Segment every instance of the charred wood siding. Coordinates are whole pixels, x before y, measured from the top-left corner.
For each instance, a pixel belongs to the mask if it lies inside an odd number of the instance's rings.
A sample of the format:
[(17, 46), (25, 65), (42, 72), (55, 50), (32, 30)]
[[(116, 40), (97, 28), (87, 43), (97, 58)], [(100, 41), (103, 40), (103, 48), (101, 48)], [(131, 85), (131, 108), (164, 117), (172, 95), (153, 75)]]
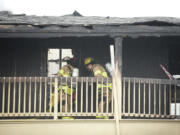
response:
[(175, 42), (177, 43), (170, 43), (169, 46), (170, 56), (169, 57), (170, 61), (169, 65), (170, 63), (170, 72), (173, 74), (180, 74), (180, 70), (179, 72), (180, 68), (180, 52), (179, 54), (180, 46), (180, 42)]
[[(132, 77), (153, 78), (164, 78), (168, 79), (168, 78), (165, 73), (164, 73), (160, 67), (160, 64), (165, 65), (169, 71), (169, 55), (168, 46), (163, 38), (156, 38), (150, 37), (148, 38), (140, 38), (136, 39), (128, 38), (124, 39), (123, 44), (123, 76), (128, 77)], [(126, 95), (125, 96), (125, 101), (127, 104), (128, 100), (128, 95), (130, 95), (129, 100), (130, 98), (130, 104), (132, 105), (133, 103), (135, 101), (135, 105), (138, 109), (138, 105), (142, 108), (138, 110), (136, 108), (135, 112), (137, 113), (138, 111), (139, 113), (148, 112), (148, 110), (152, 110), (151, 111), (150, 113), (156, 110), (156, 113), (159, 113), (162, 108), (162, 114), (166, 113), (169, 114), (169, 105), (168, 107), (169, 101), (169, 88), (167, 87), (166, 99), (167, 98), (166, 104), (167, 108), (167, 112), (164, 111), (164, 105), (162, 105), (159, 110), (159, 102), (163, 103), (164, 101), (164, 97), (163, 95), (162, 98), (159, 98), (160, 92), (162, 96), (163, 94), (164, 95), (164, 85), (160, 85), (161, 89), (160, 87), (159, 91), (156, 90), (159, 88), (159, 84), (155, 86), (156, 91), (154, 93), (154, 87), (151, 83), (150, 89), (147, 84), (140, 84), (136, 83), (133, 88), (133, 83), (128, 84), (128, 83), (124, 84), (126, 89), (125, 91)], [(146, 97), (150, 97), (150, 102), (158, 101), (155, 110), (153, 106), (148, 106), (149, 102), (148, 100), (143, 98), (144, 96)], [(139, 89), (139, 95), (136, 93), (135, 98), (137, 100), (134, 100), (133, 99), (133, 94), (134, 88), (137, 93), (138, 92)], [(132, 114), (133, 108), (132, 106), (131, 106), (129, 109)], [(128, 112), (128, 107), (126, 105), (125, 110), (125, 112)], [(140, 105), (139, 104), (139, 100), (139, 96), (140, 98), (141, 98)], [(152, 96), (156, 94), (156, 97)], [(146, 107), (144, 107), (143, 109), (144, 103)], [(129, 92), (128, 89), (128, 85), (129, 87)]]
[(46, 76), (46, 49), (44, 48), (38, 47), (40, 46), (29, 45), (27, 44), (31, 44), (28, 42), (16, 39), (17, 40), (10, 40), (5, 42), (2, 40), (1, 39), (0, 60), (0, 72), (1, 70), (0, 76), (42, 76)]
[(168, 46), (163, 41), (163, 39), (159, 38), (140, 38), (136, 39), (126, 38), (123, 42), (123, 76), (129, 77), (133, 77), (152, 78), (167, 78), (167, 77), (160, 67), (160, 64), (162, 64), (166, 66), (168, 70), (169, 64), (168, 66), (169, 62), (168, 56), (169, 58), (168, 50)]
[(96, 62), (101, 64), (104, 65), (107, 61), (110, 62), (110, 58), (109, 45), (113, 43), (113, 39), (108, 37), (89, 37), (79, 38), (72, 37), (68, 38), (62, 38), (40, 39), (30, 39), (22, 38), (20, 39), (18, 38), (0, 39), (1, 43), (0, 48), (0, 62), (4, 64), (0, 65), (1, 76), (46, 76), (47, 74), (47, 52), (48, 48), (70, 48), (74, 49), (79, 50), (80, 64), (79, 63), (80, 67), (81, 76), (85, 76), (84, 72), (85, 72), (83, 61), (85, 57), (90, 56), (95, 58)]

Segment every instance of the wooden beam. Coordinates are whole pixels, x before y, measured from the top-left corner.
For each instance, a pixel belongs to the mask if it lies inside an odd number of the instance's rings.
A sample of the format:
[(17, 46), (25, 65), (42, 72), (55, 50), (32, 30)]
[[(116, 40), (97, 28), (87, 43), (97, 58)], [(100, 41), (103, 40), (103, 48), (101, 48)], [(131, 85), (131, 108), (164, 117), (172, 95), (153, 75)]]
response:
[(106, 33), (101, 34), (95, 33), (82, 33), (76, 32), (78, 33), (71, 33), (73, 32), (69, 33), (55, 32), (44, 33), (32, 32), (33, 33), (27, 32), (12, 32), (6, 33), (0, 32), (0, 38), (44, 38), (42, 39), (47, 38), (54, 38), (69, 37), (100, 37), (109, 36), (109, 34), (104, 34)]
[(70, 26), (66, 27), (58, 26), (47, 26), (43, 27), (37, 26), (31, 26), (27, 25), (17, 26), (13, 25), (7, 26), (0, 25), (0, 37), (6, 37), (4, 38), (12, 37), (16, 38), (25, 37), (25, 38), (29, 37), (38, 38), (57, 37), (67, 37), (72, 36), (76, 37), (93, 36), (105, 36), (109, 35), (113, 37), (114, 36), (130, 36), (134, 37), (141, 36), (157, 36), (155, 37), (164, 36), (180, 36), (180, 26), (157, 26), (137, 25), (125, 25), (115, 26), (97, 25), (93, 25), (91, 30), (83, 26)]
[(52, 32), (57, 33), (94, 33), (125, 33), (123, 34), (130, 33), (169, 33), (167, 34), (174, 33), (179, 34), (180, 32), (180, 26), (157, 26), (139, 25), (114, 25), (111, 26), (107, 25), (92, 25), (92, 29), (88, 29), (87, 27), (83, 26), (70, 26), (66, 27), (58, 26), (47, 26), (43, 27), (39, 26), (19, 25), (20, 26), (12, 25), (0, 25), (0, 32), (3, 33), (16, 33), (20, 32), (27, 33), (54, 33)]

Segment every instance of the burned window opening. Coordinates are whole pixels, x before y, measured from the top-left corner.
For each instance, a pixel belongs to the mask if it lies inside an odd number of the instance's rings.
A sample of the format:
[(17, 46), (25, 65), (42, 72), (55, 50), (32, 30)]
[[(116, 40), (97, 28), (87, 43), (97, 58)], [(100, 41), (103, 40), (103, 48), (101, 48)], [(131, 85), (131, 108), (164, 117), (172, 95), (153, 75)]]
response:
[(48, 49), (48, 76), (57, 76), (57, 74), (60, 68), (61, 69), (64, 65), (65, 65), (68, 63), (62, 60), (66, 57), (72, 58), (73, 54), (72, 56), (72, 49)]

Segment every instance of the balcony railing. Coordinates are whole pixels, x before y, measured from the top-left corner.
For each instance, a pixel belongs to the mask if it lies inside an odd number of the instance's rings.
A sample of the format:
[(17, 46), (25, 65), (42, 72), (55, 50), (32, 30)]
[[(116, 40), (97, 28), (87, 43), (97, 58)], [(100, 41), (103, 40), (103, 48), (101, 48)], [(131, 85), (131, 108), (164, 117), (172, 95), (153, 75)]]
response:
[[(78, 119), (93, 119), (99, 116), (114, 118), (114, 102), (112, 84), (112, 80), (109, 78), (81, 77), (71, 77), (67, 78), (53, 77), (0, 77), (0, 119), (15, 119), (20, 118), (31, 119), (35, 118), (52, 119), (60, 119), (65, 116), (69, 116)], [(171, 108), (171, 104), (174, 103), (175, 105), (174, 111), (176, 112), (177, 94), (179, 88), (180, 82), (175, 80), (152, 79), (136, 78), (123, 78), (122, 83), (122, 97), (118, 97), (122, 99), (122, 112), (121, 114), (122, 118), (149, 118), (153, 119), (158, 118), (176, 118), (176, 113), (173, 116), (170, 112)]]
[[(124, 77), (122, 82), (123, 86), (122, 91), (122, 112), (123, 116), (135, 117), (152, 118), (175, 118), (176, 116), (177, 96), (177, 92), (180, 88), (179, 86), (180, 82), (180, 81), (175, 80), (157, 79), (134, 78), (128, 78)], [(171, 115), (171, 107), (172, 103), (176, 105), (175, 106), (174, 110), (175, 114)]]
[[(52, 116), (56, 119), (61, 116), (80, 116), (77, 118), (83, 118), (85, 116), (91, 117), (98, 116), (114, 116), (113, 109), (114, 111), (113, 99), (113, 90), (108, 88), (112, 86), (111, 79), (107, 78), (90, 78), (86, 77), (70, 78), (43, 77), (42, 77), (5, 77), (1, 78), (0, 85), (0, 94), (1, 98), (0, 103), (1, 107), (0, 108), (0, 117), (13, 117), (11, 118), (27, 117), (31, 118), (35, 116), (41, 117), (44, 116)], [(106, 94), (106, 100), (103, 96), (103, 94)], [(108, 103), (102, 101), (104, 100), (108, 101)]]

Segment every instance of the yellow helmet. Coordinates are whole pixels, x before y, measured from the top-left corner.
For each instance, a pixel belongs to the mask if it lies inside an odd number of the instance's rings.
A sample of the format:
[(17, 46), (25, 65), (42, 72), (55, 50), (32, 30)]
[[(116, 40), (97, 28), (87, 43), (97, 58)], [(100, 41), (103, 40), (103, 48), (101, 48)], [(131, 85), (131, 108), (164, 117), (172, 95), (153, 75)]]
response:
[(84, 65), (86, 65), (90, 64), (94, 62), (93, 58), (89, 57), (88, 57), (84, 59)]

